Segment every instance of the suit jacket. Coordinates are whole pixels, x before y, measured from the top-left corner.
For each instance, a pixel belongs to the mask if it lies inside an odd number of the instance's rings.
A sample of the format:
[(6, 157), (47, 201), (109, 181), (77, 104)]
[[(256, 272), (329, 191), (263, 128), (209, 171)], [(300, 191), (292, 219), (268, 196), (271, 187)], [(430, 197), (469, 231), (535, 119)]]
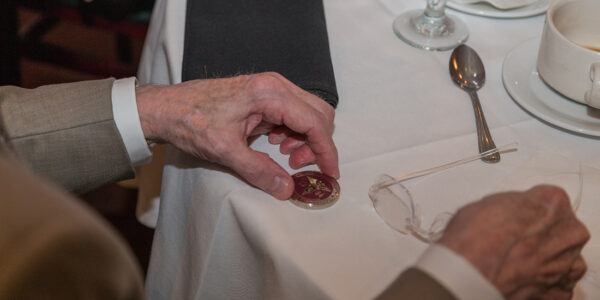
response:
[(95, 188), (110, 181), (132, 178), (134, 173), (126, 150), (113, 119), (111, 96), (113, 79), (43, 86), (35, 89), (26, 89), (15, 87), (0, 87), (0, 118), (4, 123), (4, 129), (16, 154), (37, 173), (76, 193), (81, 193)]
[[(131, 253), (120, 238), (94, 213), (79, 203), (74, 198), (28, 170), (7, 151), (0, 150), (0, 299), (137, 299), (143, 296), (140, 271)], [(133, 172), (127, 153), (113, 119), (111, 100), (112, 79), (47, 86), (31, 90), (14, 87), (0, 87), (0, 134), (24, 163), (37, 173), (72, 191), (81, 192), (95, 188), (105, 183), (131, 177)], [(422, 271), (412, 268), (404, 271), (377, 299), (456, 299), (448, 290)], [(0, 137), (0, 148), (4, 146)]]
[[(0, 299), (143, 299), (142, 276), (134, 256), (121, 239), (100, 217), (69, 194), (27, 169), (26, 164), (38, 173), (73, 191), (82, 192), (114, 180), (130, 177), (133, 173), (128, 156), (112, 118), (111, 92), (112, 79), (51, 86), (30, 90), (13, 87), (0, 87), (0, 94), (0, 141)], [(7, 143), (11, 145), (18, 158), (10, 152)]]

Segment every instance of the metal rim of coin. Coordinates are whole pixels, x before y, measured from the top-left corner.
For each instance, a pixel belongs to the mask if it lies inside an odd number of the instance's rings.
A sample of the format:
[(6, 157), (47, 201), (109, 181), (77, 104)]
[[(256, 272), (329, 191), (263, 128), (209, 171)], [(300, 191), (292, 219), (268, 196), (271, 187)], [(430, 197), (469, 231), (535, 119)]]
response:
[(304, 171), (292, 175), (294, 182), (294, 192), (289, 201), (300, 207), (310, 209), (323, 209), (331, 206), (338, 200), (340, 193), (340, 187), (336, 179), (317, 171)]

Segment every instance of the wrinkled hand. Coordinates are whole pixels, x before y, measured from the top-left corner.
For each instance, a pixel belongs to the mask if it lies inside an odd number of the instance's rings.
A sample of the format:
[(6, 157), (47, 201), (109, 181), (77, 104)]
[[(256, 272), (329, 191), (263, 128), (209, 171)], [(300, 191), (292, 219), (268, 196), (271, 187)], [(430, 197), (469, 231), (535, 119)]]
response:
[(264, 73), (221, 79), (188, 81), (177, 85), (147, 86), (136, 89), (136, 95), (141, 124), (145, 136), (148, 141), (161, 143), (168, 142), (183, 151), (205, 160), (217, 163), (230, 168), (252, 184), (279, 199), (286, 199), (291, 196), (293, 189), (293, 181), (289, 174), (266, 154), (248, 148), (249, 139), (262, 134), (269, 134), (269, 141), (274, 144), (280, 144), (280, 151), (285, 154), (290, 154), (289, 163), (292, 168), (298, 168), (315, 162), (325, 174), (338, 178), (339, 174), (337, 151), (332, 139), (334, 112), (333, 108), (323, 100), (301, 89), (276, 73)]
[(588, 231), (580, 221), (576, 219), (566, 193), (560, 188), (549, 186), (537, 186), (526, 192), (511, 192), (489, 196), (478, 202), (468, 205), (461, 209), (449, 223), (444, 234), (438, 242), (464, 257), (482, 273), (488, 280), (494, 284), (507, 299), (570, 299), (576, 282), (585, 274), (586, 266), (581, 254), (581, 249), (590, 237)]

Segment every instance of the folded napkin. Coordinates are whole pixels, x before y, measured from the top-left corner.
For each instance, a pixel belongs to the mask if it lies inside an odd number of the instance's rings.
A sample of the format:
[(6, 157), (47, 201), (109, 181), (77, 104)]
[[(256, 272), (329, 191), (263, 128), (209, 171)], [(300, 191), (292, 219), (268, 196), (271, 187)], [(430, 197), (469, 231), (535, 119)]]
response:
[(539, 0), (450, 0), (457, 3), (462, 4), (471, 4), (480, 2), (484, 2), (488, 3), (497, 8), (502, 9), (512, 9), (529, 5)]
[(300, 87), (322, 98), (334, 107), (338, 104), (338, 98), (330, 53), (324, 12), (322, 0), (285, 1), (277, 0), (188, 0), (182, 77), (184, 81), (193, 79), (222, 77), (269, 71), (278, 72)]

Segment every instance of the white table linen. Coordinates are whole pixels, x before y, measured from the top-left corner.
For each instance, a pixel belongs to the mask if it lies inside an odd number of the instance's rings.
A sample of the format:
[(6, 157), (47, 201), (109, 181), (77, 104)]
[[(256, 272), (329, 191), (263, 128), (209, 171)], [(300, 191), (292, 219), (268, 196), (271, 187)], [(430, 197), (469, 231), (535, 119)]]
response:
[[(398, 233), (386, 225), (375, 212), (367, 194), (368, 189), (379, 173), (398, 175), (475, 154), (477, 150), (473, 112), (468, 96), (451, 82), (448, 73), (449, 52), (433, 53), (412, 48), (395, 37), (391, 28), (394, 16), (405, 10), (423, 8), (424, 0), (324, 0), (333, 62), (340, 99), (336, 114), (334, 139), (339, 150), (341, 173), (341, 198), (333, 207), (320, 211), (303, 210), (286, 201), (278, 201), (217, 166), (196, 160), (171, 149), (164, 172), (159, 218), (147, 280), (148, 296), (153, 299), (278, 298), (293, 299), (362, 299), (375, 297), (405, 268), (415, 262), (427, 245), (411, 236)], [(457, 174), (443, 190), (432, 188), (430, 197), (417, 199), (425, 206), (435, 204), (440, 195), (452, 194), (446, 208), (453, 209), (497, 190), (516, 172), (543, 149), (591, 167), (600, 168), (600, 141), (562, 131), (534, 119), (515, 104), (502, 85), (501, 68), (505, 55), (521, 43), (541, 34), (544, 17), (505, 20), (476, 17), (448, 10), (465, 21), (471, 32), (468, 44), (477, 50), (486, 66), (487, 83), (479, 93), (484, 111), (497, 145), (519, 142), (519, 151), (503, 155), (501, 163), (494, 165), (474, 162), (453, 170)], [(183, 56), (184, 1), (159, 1), (156, 6), (167, 13), (153, 15), (153, 23), (163, 25), (151, 28), (138, 79), (143, 83), (178, 83), (181, 79), (181, 60)], [(595, 235), (600, 233), (600, 226), (593, 216), (600, 213), (599, 195), (586, 193), (578, 213), (594, 236), (584, 251), (586, 257), (596, 257), (600, 244)], [(595, 299), (599, 297), (597, 260), (589, 262), (592, 269), (577, 288), (576, 299)], [(252, 147), (267, 152), (291, 173), (286, 157), (262, 137)]]

